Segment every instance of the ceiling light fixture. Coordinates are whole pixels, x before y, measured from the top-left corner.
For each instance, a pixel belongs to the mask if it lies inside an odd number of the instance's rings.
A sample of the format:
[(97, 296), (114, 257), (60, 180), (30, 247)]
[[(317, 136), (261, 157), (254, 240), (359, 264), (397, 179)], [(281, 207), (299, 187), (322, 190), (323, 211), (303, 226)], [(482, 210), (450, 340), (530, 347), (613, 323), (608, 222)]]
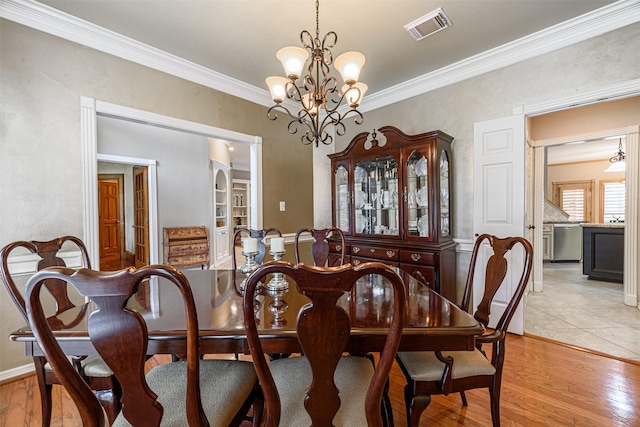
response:
[(611, 165), (604, 172), (619, 172), (626, 171), (625, 153), (622, 148), (622, 140), (620, 137), (619, 142), (619, 146), (617, 154), (610, 158)]
[[(327, 131), (327, 126), (333, 125), (337, 134), (341, 136), (347, 132), (343, 120), (353, 112), (355, 124), (363, 124), (363, 116), (357, 109), (367, 89), (367, 85), (358, 81), (360, 72), (366, 60), (362, 53), (354, 51), (343, 53), (334, 60), (330, 49), (334, 47), (337, 41), (337, 34), (332, 31), (326, 34), (321, 41), (319, 37), (319, 1), (316, 1), (316, 33), (314, 39), (306, 29), (300, 33), (301, 47), (286, 47), (279, 50), (276, 55), (283, 65), (286, 77), (272, 76), (266, 79), (272, 98), (276, 104), (267, 111), (269, 119), (274, 120), (278, 118), (276, 110), (285, 111), (292, 119), (288, 125), (288, 132), (294, 135), (297, 131), (297, 124), (304, 125), (308, 128), (300, 141), (306, 145), (313, 143), (318, 147), (320, 142), (326, 145), (332, 144), (333, 138)], [(333, 62), (344, 80), (344, 85), (339, 89), (337, 79), (330, 75), (330, 67)], [(301, 106), (295, 115), (282, 103), (289, 99), (299, 102)], [(341, 114), (338, 110), (344, 100), (349, 109)], [(310, 57), (306, 75), (302, 76), (305, 64)]]

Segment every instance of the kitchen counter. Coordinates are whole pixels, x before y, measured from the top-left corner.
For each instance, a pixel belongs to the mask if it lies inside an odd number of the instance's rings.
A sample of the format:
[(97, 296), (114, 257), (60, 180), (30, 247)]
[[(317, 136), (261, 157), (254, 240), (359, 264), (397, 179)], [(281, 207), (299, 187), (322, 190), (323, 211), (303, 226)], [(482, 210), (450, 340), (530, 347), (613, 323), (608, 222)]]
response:
[(624, 223), (605, 223), (603, 224), (581, 224), (583, 232), (583, 274), (588, 275), (590, 279), (610, 281), (623, 283), (624, 257)]

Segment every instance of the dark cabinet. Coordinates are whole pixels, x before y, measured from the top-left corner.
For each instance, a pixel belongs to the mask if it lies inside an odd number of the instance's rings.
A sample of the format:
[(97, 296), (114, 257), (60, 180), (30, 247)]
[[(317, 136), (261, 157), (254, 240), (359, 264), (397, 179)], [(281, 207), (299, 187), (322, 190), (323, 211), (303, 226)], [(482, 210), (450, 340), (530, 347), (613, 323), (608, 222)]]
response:
[(453, 138), (439, 130), (416, 135), (408, 135), (393, 126), (385, 126), (371, 133), (365, 132), (356, 136), (342, 152), (329, 155), (332, 163), (332, 195), (333, 225), (342, 229), (346, 236), (348, 260), (354, 264), (371, 260), (381, 261), (393, 266), (400, 267), (410, 273), (420, 271), (432, 288), (450, 300), (455, 301), (455, 244), (452, 240), (452, 214), (450, 205), (451, 183), (451, 143)]
[(583, 224), (583, 274), (588, 275), (590, 280), (591, 279), (623, 283), (624, 263), (624, 225), (595, 225)]

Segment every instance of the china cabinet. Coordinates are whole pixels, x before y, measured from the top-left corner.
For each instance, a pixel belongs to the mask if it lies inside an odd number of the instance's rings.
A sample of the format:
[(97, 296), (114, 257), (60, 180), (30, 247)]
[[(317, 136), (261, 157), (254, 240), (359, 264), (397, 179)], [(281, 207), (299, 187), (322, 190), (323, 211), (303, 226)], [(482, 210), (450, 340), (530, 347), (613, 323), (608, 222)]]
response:
[[(452, 216), (450, 199), (452, 178), (451, 173), (451, 147), (452, 137), (440, 131), (435, 131), (409, 136), (393, 126), (386, 126), (370, 133), (364, 132), (356, 136), (342, 152), (329, 155), (332, 166), (332, 196), (333, 224), (345, 232), (347, 248), (347, 261), (354, 264), (375, 260), (399, 267), (412, 274), (420, 272), (432, 288), (455, 303), (455, 244), (452, 239)], [(339, 244), (331, 241), (332, 257), (338, 255)]]

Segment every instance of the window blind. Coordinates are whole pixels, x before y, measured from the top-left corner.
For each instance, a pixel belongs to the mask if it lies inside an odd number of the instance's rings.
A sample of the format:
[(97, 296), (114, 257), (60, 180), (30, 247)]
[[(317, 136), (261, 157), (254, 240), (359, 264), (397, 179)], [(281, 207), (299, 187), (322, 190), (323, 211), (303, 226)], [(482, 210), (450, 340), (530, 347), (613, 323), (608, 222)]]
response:
[(569, 221), (584, 221), (585, 203), (585, 189), (562, 189), (562, 204), (561, 206), (564, 211), (570, 215)]
[(625, 183), (611, 182), (609, 183), (604, 183), (603, 218), (603, 222), (610, 222), (625, 221)]

